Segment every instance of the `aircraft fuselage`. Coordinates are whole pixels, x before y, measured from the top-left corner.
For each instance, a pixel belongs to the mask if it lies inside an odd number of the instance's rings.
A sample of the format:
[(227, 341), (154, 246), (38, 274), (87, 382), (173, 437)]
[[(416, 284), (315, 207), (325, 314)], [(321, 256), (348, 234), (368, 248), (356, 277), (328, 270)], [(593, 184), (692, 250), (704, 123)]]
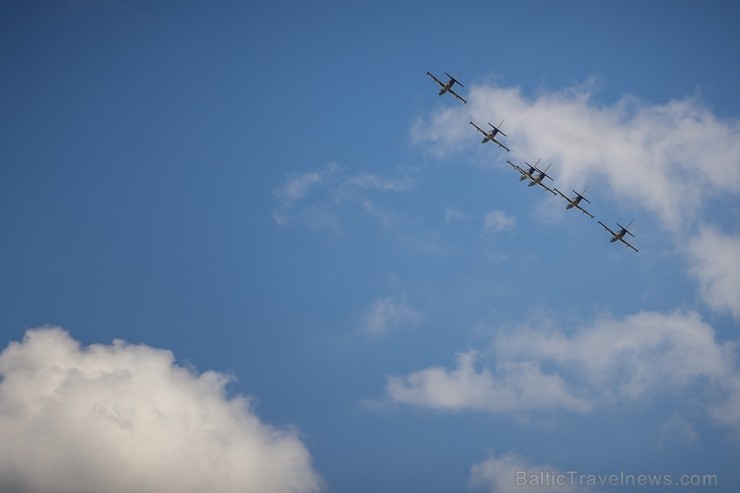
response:
[(534, 180), (533, 174), (535, 170), (531, 166), (527, 174), (525, 175), (523, 174), (519, 179), (519, 181), (523, 181), (527, 179)]
[(620, 231), (616, 233), (610, 241), (611, 242), (613, 243), (618, 241), (622, 239), (625, 235), (626, 234), (626, 230), (620, 230)]
[(439, 93), (439, 95), (442, 95), (449, 91), (452, 87), (454, 83), (451, 81), (446, 83), (442, 86), (442, 87)]
[(531, 178), (531, 182), (527, 185), (531, 187), (532, 186), (538, 185), (543, 179), (544, 178), (544, 174), (539, 174), (541, 175), (533, 176)]
[(580, 202), (582, 198), (581, 196), (578, 196), (573, 199), (569, 201), (568, 206), (567, 204), (566, 209), (570, 209), (578, 205)]

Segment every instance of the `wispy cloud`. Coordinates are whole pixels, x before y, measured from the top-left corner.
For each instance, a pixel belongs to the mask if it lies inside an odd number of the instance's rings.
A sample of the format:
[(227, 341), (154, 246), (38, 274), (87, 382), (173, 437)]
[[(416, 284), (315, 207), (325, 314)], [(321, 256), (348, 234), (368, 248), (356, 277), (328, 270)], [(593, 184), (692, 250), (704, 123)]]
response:
[(469, 485), (485, 487), (493, 493), (544, 492), (560, 493), (595, 492), (599, 490), (588, 485), (589, 478), (585, 478), (573, 471), (564, 471), (559, 468), (549, 464), (535, 464), (531, 461), (517, 454), (509, 453), (500, 455), (491, 455), (486, 459), (473, 465), (470, 472)]
[(419, 324), (424, 317), (421, 313), (408, 305), (404, 300), (392, 297), (383, 297), (375, 300), (365, 309), (361, 316), (360, 326), (363, 331), (375, 336), (381, 335), (391, 330), (401, 328), (405, 326), (415, 326)]
[(349, 188), (355, 187), (364, 190), (371, 190), (401, 192), (411, 189), (415, 184), (416, 180), (408, 175), (393, 179), (370, 173), (360, 173), (354, 175), (348, 176), (341, 185), (342, 187)]
[(341, 171), (341, 167), (335, 163), (329, 163), (322, 169), (305, 173), (291, 173), (287, 176), (283, 185), (273, 191), (273, 195), (277, 198), (283, 208), (293, 208), (297, 202), (304, 198), (311, 189), (326, 183), (327, 179), (331, 176)]
[(445, 223), (449, 223), (461, 221), (466, 221), (472, 218), (469, 214), (457, 208), (452, 207), (448, 207), (443, 210), (443, 215)]
[(0, 356), (0, 440), (6, 446), (0, 447), (0, 491), (31, 493), (46, 491), (161, 493), (165, 491), (274, 492), (316, 492), (323, 483), (311, 465), (311, 457), (295, 430), (275, 428), (261, 421), (254, 413), (246, 396), (226, 397), (225, 386), (230, 378), (213, 371), (197, 374), (176, 364), (170, 351), (116, 341), (110, 345), (94, 345), (83, 347), (60, 328), (29, 330), (22, 341), (11, 343)]
[(341, 235), (343, 225), (350, 221), (356, 221), (358, 211), (388, 231), (398, 241), (410, 249), (428, 254), (437, 255), (448, 251), (447, 246), (440, 238), (438, 232), (418, 215), (401, 210), (388, 204), (386, 198), (390, 194), (398, 194), (413, 191), (420, 181), (419, 170), (412, 167), (402, 167), (398, 169), (399, 176), (391, 177), (366, 172), (352, 173), (337, 165), (331, 164), (322, 169), (307, 173), (287, 175), (284, 184), (273, 191), (279, 205), (272, 211), (273, 220), (280, 226), (300, 225), (319, 231), (327, 231)]
[(483, 219), (483, 226), (486, 231), (494, 231), (498, 232), (512, 230), (516, 224), (516, 218), (498, 209), (494, 209), (484, 214)]
[(699, 435), (695, 430), (691, 423), (685, 418), (675, 413), (672, 416), (665, 420), (661, 426), (660, 431), (661, 442), (668, 443), (685, 443), (694, 442), (699, 439)]
[(412, 189), (418, 181), (415, 171), (411, 168), (402, 168), (402, 176), (393, 178), (365, 172), (359, 173), (351, 173), (334, 162), (321, 169), (304, 173), (292, 173), (287, 175), (283, 184), (274, 190), (273, 194), (278, 202), (278, 206), (272, 212), (272, 217), (278, 225), (285, 226), (299, 224), (318, 230), (329, 230), (336, 233), (341, 232), (342, 219), (347, 208), (358, 207), (383, 225), (388, 225), (397, 221), (398, 215), (377, 205), (370, 194), (375, 193), (400, 193)]

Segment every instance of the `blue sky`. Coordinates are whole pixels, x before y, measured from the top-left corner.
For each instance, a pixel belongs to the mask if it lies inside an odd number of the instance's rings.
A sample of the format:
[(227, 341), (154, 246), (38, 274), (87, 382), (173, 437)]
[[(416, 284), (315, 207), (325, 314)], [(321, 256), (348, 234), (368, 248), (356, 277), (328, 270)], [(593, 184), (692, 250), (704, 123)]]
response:
[[(213, 491), (530, 491), (514, 484), (516, 471), (576, 471), (580, 474), (715, 474), (720, 485), (684, 491), (737, 491), (740, 426), (740, 228), (740, 126), (739, 7), (733, 2), (545, 2), (278, 2), (264, 3), (81, 1), (5, 2), (0, 8), (0, 223), (0, 348), (0, 437), (28, 444), (0, 455), (0, 486), (28, 492), (51, 491), (44, 477), (63, 491), (120, 484), (121, 491), (201, 488)], [(541, 159), (563, 192), (588, 187), (590, 219), (538, 187), (528, 189), (509, 164)], [(439, 91), (425, 72), (458, 74), (467, 106)], [(499, 123), (510, 153), (481, 141), (468, 121)], [(597, 219), (611, 227), (631, 221), (638, 254), (610, 240)], [(539, 491), (630, 491), (632, 487), (576, 485)], [(134, 457), (164, 464), (158, 477)], [(63, 467), (77, 472), (61, 479), (53, 473)], [(220, 466), (201, 469), (203, 456)]]

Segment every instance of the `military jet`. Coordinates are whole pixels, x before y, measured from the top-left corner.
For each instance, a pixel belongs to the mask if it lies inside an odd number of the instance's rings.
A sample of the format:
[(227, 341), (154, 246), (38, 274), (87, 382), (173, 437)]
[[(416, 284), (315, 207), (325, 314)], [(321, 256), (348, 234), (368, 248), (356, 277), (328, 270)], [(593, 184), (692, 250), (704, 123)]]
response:
[(464, 103), (467, 103), (467, 101), (459, 95), (452, 89), (455, 83), (456, 83), (462, 87), (464, 87), (461, 83), (452, 76), (445, 72), (445, 74), (449, 77), (448, 81), (444, 83), (442, 82), (429, 72), (425, 73), (432, 78), (437, 84), (441, 86), (441, 90), (439, 91), (439, 95), (442, 95), (448, 92)]
[(491, 131), (486, 132), (471, 121), (469, 122), (472, 126), (485, 136), (484, 137), (481, 143), (486, 143), (490, 141), (495, 143), (507, 151), (510, 151), (510, 149), (500, 142), (494, 138), (499, 133), (504, 136), (507, 135), (501, 131), (499, 127), (503, 124), (503, 119), (498, 128), (489, 122), (488, 124), (492, 127)]
[(635, 236), (628, 231), (628, 227), (632, 224), (632, 221), (625, 227), (617, 223), (617, 224), (621, 229), (616, 233), (600, 221), (598, 221), (600, 225), (605, 228), (608, 232), (612, 234), (611, 242), (621, 241), (636, 252), (639, 252), (636, 248), (624, 240), (624, 235), (628, 234), (633, 237)]
[(521, 174), (520, 181), (524, 181), (526, 179), (530, 179), (528, 186), (532, 187), (533, 186), (538, 185), (553, 194), (557, 194), (542, 182), (545, 177), (551, 180), (553, 179), (546, 173), (551, 165), (550, 163), (544, 171), (540, 170), (537, 165), (540, 161), (539, 159), (535, 165), (531, 165), (525, 162), (529, 169), (525, 170), (517, 165), (515, 165), (509, 161), (506, 161), (512, 166)]
[(583, 200), (589, 203), (591, 202), (583, 196), (588, 189), (588, 185), (581, 194), (573, 190), (572, 190), (576, 195), (571, 199), (556, 188), (554, 190), (568, 202), (568, 205), (566, 205), (566, 209), (570, 209), (574, 207), (578, 209), (585, 214), (594, 219), (594, 216), (580, 206), (580, 202)]
[(535, 173), (537, 164), (539, 164), (540, 158), (534, 166), (529, 164), (525, 162), (525, 164), (530, 168), (526, 171), (517, 165), (507, 160), (507, 163), (511, 165), (514, 169), (520, 172), (521, 176), (518, 181), (523, 181), (527, 179), (533, 179), (533, 173)]

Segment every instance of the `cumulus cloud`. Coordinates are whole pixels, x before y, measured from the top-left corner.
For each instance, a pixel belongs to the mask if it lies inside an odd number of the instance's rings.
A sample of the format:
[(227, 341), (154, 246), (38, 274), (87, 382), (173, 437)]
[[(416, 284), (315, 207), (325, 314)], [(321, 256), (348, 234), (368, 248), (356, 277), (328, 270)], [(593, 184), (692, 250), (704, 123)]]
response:
[[(512, 453), (508, 453), (499, 456), (493, 455), (484, 460), (473, 465), (470, 472), (469, 485), (485, 487), (493, 493), (541, 492), (564, 493), (587, 492), (594, 492), (599, 490), (588, 485), (591, 478), (582, 477), (573, 471), (564, 471), (554, 466), (547, 464), (535, 464), (520, 455)], [(594, 481), (598, 482), (599, 478), (594, 477)]]
[(404, 326), (416, 326), (423, 318), (422, 314), (405, 303), (402, 299), (398, 299), (393, 297), (383, 297), (376, 300), (368, 307), (364, 311), (361, 317), (360, 325), (363, 331), (376, 336), (386, 333), (390, 329), (400, 328)]
[(605, 317), (569, 333), (557, 328), (518, 327), (514, 330), (497, 333), (491, 344), (490, 365), (476, 369), (477, 351), (470, 351), (457, 355), (457, 366), (450, 370), (440, 367), (427, 368), (402, 376), (387, 377), (386, 397), (392, 402), (451, 412), (462, 411), (479, 411), (497, 413), (559, 409), (583, 412), (625, 401), (648, 400), (657, 396), (703, 388), (698, 403), (706, 406), (710, 416), (718, 423), (740, 430), (740, 421), (733, 417), (740, 415), (740, 370), (737, 365), (736, 342), (718, 342), (714, 330), (695, 313), (669, 313), (642, 312), (621, 319)]
[(507, 214), (501, 210), (495, 209), (484, 214), (483, 219), (483, 226), (486, 231), (498, 231), (496, 232), (511, 230), (516, 226), (516, 218)]
[(596, 102), (588, 85), (551, 92), (543, 91), (532, 97), (526, 97), (519, 88), (476, 85), (471, 88), (468, 105), (452, 106), (417, 121), (412, 127), (412, 140), (432, 148), (439, 155), (470, 148), (473, 138), (466, 122), (486, 119), (492, 115), (505, 115), (512, 157), (525, 161), (540, 156), (553, 163), (552, 175), (567, 186), (581, 186), (585, 183), (605, 183), (614, 196), (625, 202), (635, 202), (657, 215), (667, 228), (677, 230), (697, 217), (698, 211), (708, 198), (721, 193), (736, 195), (740, 192), (740, 121), (720, 119), (695, 96), (656, 105), (627, 96), (610, 105)]
[(740, 235), (732, 235), (723, 233), (712, 227), (704, 227), (697, 236), (688, 243), (688, 251), (691, 275), (699, 281), (700, 291), (702, 298), (709, 307), (721, 311), (729, 311), (736, 319), (740, 321)]
[(294, 429), (273, 427), (261, 421), (254, 413), (247, 397), (226, 397), (225, 386), (229, 379), (222, 374), (210, 371), (198, 374), (175, 363), (171, 352), (142, 345), (131, 345), (119, 340), (110, 345), (91, 345), (84, 348), (59, 327), (28, 330), (21, 342), (12, 342), (0, 355), (0, 479), (0, 490), (21, 493), (166, 492), (314, 492), (320, 489), (321, 479), (312, 467), (310, 455)]

